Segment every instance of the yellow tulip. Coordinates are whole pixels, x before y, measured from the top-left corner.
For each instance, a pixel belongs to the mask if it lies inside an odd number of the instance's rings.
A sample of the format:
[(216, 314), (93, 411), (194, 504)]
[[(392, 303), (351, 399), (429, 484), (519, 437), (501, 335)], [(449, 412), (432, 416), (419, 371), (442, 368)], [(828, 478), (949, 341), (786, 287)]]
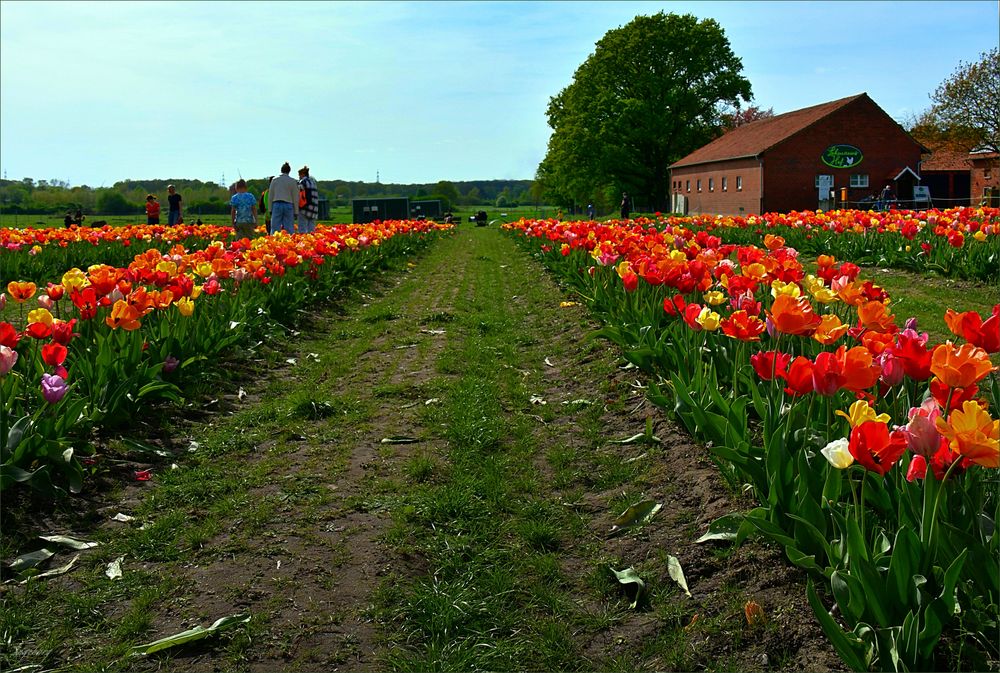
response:
[(194, 308), (194, 301), (188, 297), (183, 297), (175, 303), (182, 316), (189, 317), (193, 314)]
[(714, 331), (718, 329), (721, 321), (721, 317), (718, 313), (713, 311), (708, 307), (704, 307), (701, 311), (695, 321), (706, 331)]
[(61, 280), (61, 284), (70, 292), (75, 289), (79, 290), (91, 284), (85, 272), (75, 267), (64, 273)]
[(875, 421), (881, 423), (888, 423), (891, 417), (886, 413), (876, 414), (875, 410), (869, 406), (868, 402), (864, 400), (858, 400), (851, 405), (848, 414), (841, 410), (836, 410), (835, 414), (843, 417), (847, 419), (852, 429), (868, 421)]
[(28, 312), (27, 319), (28, 324), (38, 323), (42, 323), (51, 327), (53, 324), (53, 316), (46, 308), (39, 308)]

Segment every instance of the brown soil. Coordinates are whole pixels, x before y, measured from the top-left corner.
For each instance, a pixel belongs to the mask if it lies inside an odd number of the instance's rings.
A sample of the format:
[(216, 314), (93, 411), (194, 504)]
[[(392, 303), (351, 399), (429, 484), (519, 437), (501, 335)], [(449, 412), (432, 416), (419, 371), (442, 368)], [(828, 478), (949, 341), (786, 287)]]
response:
[[(435, 572), (419, 554), (398, 552), (383, 541), (392, 518), (375, 503), (358, 504), (376, 478), (398, 478), (408, 457), (443, 452), (443, 440), (387, 447), (379, 442), (383, 437), (434, 435), (421, 426), (419, 411), (426, 399), (422, 385), (438, 376), (437, 359), (449, 339), (459, 338), (457, 325), (426, 321), (427, 316), (457, 313), (458, 285), (446, 273), (424, 273), (412, 315), (385, 321), (385, 329), (346, 377), (325, 382), (332, 396), (359, 390), (368, 396), (378, 385), (400, 385), (408, 401), (390, 400), (361, 425), (339, 435), (344, 462), (333, 469), (316, 455), (325, 449), (307, 442), (284, 456), (281, 469), (253, 498), (280, 500), (284, 479), (306, 477), (333, 494), (330, 506), (307, 514), (290, 498), (254, 538), (253, 551), (228, 552), (226, 530), (206, 544), (196, 563), (180, 568), (182, 590), (155, 610), (149, 641), (242, 610), (266, 617), (266, 626), (249, 648), (243, 668), (253, 671), (302, 670), (374, 670), (384, 666), (380, 657), (394, 638), (370, 617), (374, 590), (390, 572), (403, 577), (427, 576)], [(728, 555), (712, 544), (693, 544), (714, 518), (751, 505), (728, 490), (704, 451), (645, 400), (638, 371), (618, 369), (620, 360), (609, 346), (584, 339), (595, 327), (582, 307), (558, 308), (559, 291), (539, 266), (535, 282), (551, 286), (551, 306), (523, 306), (525, 330), (569, 354), (552, 363), (525, 363), (525, 368), (544, 383), (539, 392), (556, 418), (538, 420), (539, 446), (563, 445), (591, 449), (577, 431), (567, 400), (594, 399), (603, 382), (630, 399), (623, 411), (607, 404), (603, 418), (606, 437), (626, 437), (642, 431), (649, 416), (660, 445), (606, 445), (598, 451), (649, 464), (630, 488), (664, 505), (653, 521), (638, 532), (610, 538), (612, 501), (621, 495), (622, 487), (590, 492), (568, 503), (569, 494), (553, 489), (546, 496), (571, 508), (581, 517), (609, 563), (635, 566), (658, 591), (657, 600), (670, 601), (673, 622), (663, 617), (664, 611), (631, 611), (599, 633), (580, 633), (581, 669), (599, 669), (623, 655), (645, 670), (662, 670), (670, 663), (640, 656), (644, 641), (683, 625), (699, 668), (742, 670), (838, 670), (842, 667), (805, 604), (804, 577), (774, 548), (751, 542)], [(85, 516), (47, 515), (27, 524), (40, 530), (73, 530), (79, 535), (117, 511), (127, 511), (153, 487), (133, 482), (114, 500), (91, 495)], [(589, 587), (595, 559), (577, 555), (573, 544), (563, 546), (561, 568), (583, 609), (596, 614), (626, 597), (613, 593), (597, 598)], [(166, 664), (170, 670), (215, 671), (226, 665), (218, 649), (190, 646), (173, 653)], [(678, 557), (693, 597), (681, 594), (665, 571), (663, 553)], [(308, 328), (318, 334), (337, 332), (339, 322), (358, 319), (330, 310)], [(741, 609), (749, 599), (762, 605), (768, 626), (750, 628)], [(160, 439), (181, 454), (201, 423), (212, 423), (211, 413), (176, 437)], [(413, 282), (411, 275), (382, 277), (372, 302), (384, 301), (399, 283)], [(252, 402), (262, 389), (247, 382), (248, 399), (223, 400), (219, 410)], [(553, 470), (542, 455), (534, 463), (544, 475)], [(307, 343), (287, 357), (302, 357), (314, 347)], [(159, 668), (162, 660), (136, 662), (145, 669)], [(295, 377), (294, 368), (283, 368), (271, 376)], [(142, 564), (142, 569), (155, 574), (156, 564)], [(72, 586), (72, 575), (56, 580)]]

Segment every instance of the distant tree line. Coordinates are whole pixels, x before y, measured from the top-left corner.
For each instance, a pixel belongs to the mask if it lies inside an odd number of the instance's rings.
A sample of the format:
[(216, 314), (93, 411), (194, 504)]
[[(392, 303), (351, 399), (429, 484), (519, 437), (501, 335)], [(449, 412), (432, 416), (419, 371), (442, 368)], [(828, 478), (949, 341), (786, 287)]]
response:
[[(0, 179), (0, 209), (6, 213), (37, 214), (56, 214), (80, 209), (84, 212), (114, 215), (143, 214), (147, 194), (155, 194), (165, 206), (167, 184), (173, 184), (182, 196), (186, 215), (229, 213), (230, 188), (215, 183), (184, 179), (154, 180), (123, 180), (109, 187), (71, 186), (66, 181), (25, 178), (19, 181)], [(445, 210), (462, 205), (478, 205), (489, 204), (499, 207), (512, 207), (518, 205), (539, 204), (532, 180), (440, 181), (436, 183), (416, 184), (371, 183), (339, 180), (318, 180), (320, 197), (330, 200), (332, 206), (347, 206), (353, 198), (406, 197), (412, 199), (441, 200)], [(247, 180), (249, 192), (259, 194), (267, 187), (267, 177)]]

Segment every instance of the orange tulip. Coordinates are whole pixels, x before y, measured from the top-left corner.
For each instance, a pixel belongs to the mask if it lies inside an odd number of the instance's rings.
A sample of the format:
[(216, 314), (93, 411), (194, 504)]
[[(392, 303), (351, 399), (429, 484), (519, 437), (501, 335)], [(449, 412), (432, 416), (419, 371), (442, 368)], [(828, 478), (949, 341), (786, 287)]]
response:
[(987, 411), (974, 401), (966, 401), (961, 410), (955, 410), (948, 417), (947, 421), (942, 417), (937, 418), (935, 425), (937, 429), (948, 441), (952, 451), (984, 467), (995, 468), (1000, 467), (1000, 420), (993, 420)]
[(896, 336), (892, 334), (875, 331), (865, 332), (861, 339), (862, 344), (871, 351), (874, 355), (880, 355), (889, 347), (895, 345), (896, 341)]
[(886, 305), (878, 301), (866, 301), (857, 306), (858, 317), (862, 325), (869, 329), (881, 332), (892, 332), (898, 329), (895, 323), (895, 316), (888, 313)]
[(931, 364), (931, 372), (950, 388), (966, 388), (985, 378), (994, 368), (985, 350), (967, 343), (957, 348), (949, 341), (936, 347), (932, 353)]
[(7, 290), (13, 300), (19, 303), (23, 303), (29, 299), (35, 294), (37, 287), (35, 283), (31, 282), (13, 281), (8, 283)]
[(784, 246), (785, 240), (783, 237), (770, 234), (766, 234), (763, 241), (765, 246), (768, 250), (773, 251)]
[(849, 329), (849, 325), (844, 325), (836, 314), (826, 314), (821, 317), (821, 323), (816, 327), (816, 332), (812, 335), (815, 340), (824, 345), (831, 345), (840, 339)]
[(106, 318), (106, 324), (113, 329), (121, 328), (127, 331), (135, 330), (141, 326), (139, 321), (140, 313), (135, 307), (130, 305), (125, 300), (117, 300), (112, 308), (111, 315)]
[(861, 290), (856, 283), (851, 282), (845, 285), (837, 291), (837, 294), (844, 303), (855, 306), (861, 304), (864, 300)]
[(857, 346), (846, 351), (844, 370), (846, 381), (843, 387), (854, 392), (860, 392), (872, 387), (876, 384), (882, 372), (882, 366), (874, 360), (872, 353), (863, 346)]
[(95, 265), (88, 268), (88, 278), (95, 291), (99, 297), (106, 295), (115, 289), (118, 281), (118, 270), (108, 265)]
[(795, 335), (809, 335), (821, 324), (821, 318), (813, 312), (812, 306), (805, 297), (794, 298), (787, 295), (779, 295), (775, 300), (768, 315), (777, 330), (783, 333)]

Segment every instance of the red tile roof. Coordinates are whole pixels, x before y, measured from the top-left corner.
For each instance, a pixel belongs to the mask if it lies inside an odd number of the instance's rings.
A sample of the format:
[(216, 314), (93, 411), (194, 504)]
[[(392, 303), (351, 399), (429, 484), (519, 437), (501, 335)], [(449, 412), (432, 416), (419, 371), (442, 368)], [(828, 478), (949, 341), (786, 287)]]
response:
[(786, 113), (740, 126), (675, 162), (670, 168), (674, 168), (738, 158), (755, 157), (847, 105), (861, 98), (867, 98), (866, 92), (856, 95)]

